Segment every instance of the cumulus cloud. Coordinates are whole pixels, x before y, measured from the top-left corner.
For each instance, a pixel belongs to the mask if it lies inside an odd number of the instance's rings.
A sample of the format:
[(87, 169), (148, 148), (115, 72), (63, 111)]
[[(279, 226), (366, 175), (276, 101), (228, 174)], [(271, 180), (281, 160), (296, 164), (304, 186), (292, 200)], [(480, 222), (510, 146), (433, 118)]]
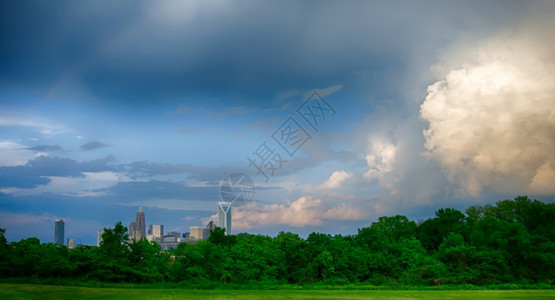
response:
[(439, 163), (447, 173), (449, 181), (457, 186), (462, 194), (477, 196), (485, 189), (515, 193), (555, 193), (555, 104), (555, 49), (552, 42), (533, 35), (522, 34), (517, 36), (499, 36), (483, 42), (479, 45), (460, 54), (446, 64), (454, 65), (458, 63), (459, 67), (446, 71), (445, 77), (429, 86), (427, 95), (420, 109), (421, 118), (428, 123), (428, 128), (424, 131), (426, 156)]
[(14, 142), (8, 141), (0, 141), (0, 166), (17, 166), (24, 165), (30, 160), (37, 157), (46, 154), (44, 153), (36, 153), (28, 149), (23, 145)]
[(379, 184), (390, 189), (394, 192), (396, 191), (395, 183), (396, 179), (391, 176), (395, 164), (397, 148), (393, 143), (387, 141), (373, 140), (371, 143), (371, 150), (365, 157), (368, 169), (364, 174), (363, 177), (370, 181), (375, 179), (378, 180)]
[(322, 188), (333, 189), (340, 187), (343, 183), (344, 182), (353, 176), (353, 173), (342, 170), (343, 171), (336, 171), (332, 173), (332, 174), (326, 182), (321, 186)]
[(235, 208), (232, 213), (233, 223), (233, 229), (246, 230), (254, 227), (282, 225), (298, 227), (321, 225), (327, 220), (341, 220), (346, 221), (361, 220), (367, 218), (368, 214), (360, 209), (343, 204), (328, 208), (325, 202), (318, 198), (314, 198), (310, 196), (303, 196), (294, 201), (283, 204), (279, 204), (275, 203), (261, 206), (256, 203), (247, 206)]
[(359, 208), (355, 207), (350, 207), (342, 203), (340, 206), (330, 208), (323, 214), (323, 218), (333, 220), (362, 220), (368, 217), (368, 214)]

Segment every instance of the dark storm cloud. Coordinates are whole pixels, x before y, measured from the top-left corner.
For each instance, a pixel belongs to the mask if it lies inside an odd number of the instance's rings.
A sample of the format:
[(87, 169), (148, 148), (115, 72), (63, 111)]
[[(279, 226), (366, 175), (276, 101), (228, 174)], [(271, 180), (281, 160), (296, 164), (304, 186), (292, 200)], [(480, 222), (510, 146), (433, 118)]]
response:
[(190, 200), (211, 201), (215, 201), (219, 200), (218, 187), (193, 187), (178, 183), (160, 181), (156, 180), (145, 182), (119, 182), (115, 185), (108, 188), (97, 190), (97, 192), (107, 192), (113, 195), (113, 197), (118, 199), (123, 202), (143, 200), (147, 200), (155, 198), (162, 199), (179, 199)]
[(88, 58), (93, 57), (103, 42), (117, 34), (121, 28), (133, 22), (138, 15), (136, 6), (126, 5), (121, 1), (94, 1), (86, 2), (64, 1), (47, 2), (29, 0), (31, 1), (5, 2), (0, 3), (0, 36), (4, 42), (0, 48), (0, 77), (4, 83), (16, 82), (33, 87), (37, 86), (46, 87), (56, 83), (52, 81), (77, 70)]
[(83, 172), (97, 172), (113, 170), (113, 167), (109, 165), (115, 159), (111, 156), (90, 161), (80, 162), (65, 158), (40, 156), (23, 165), (19, 166), (6, 166), (0, 167), (0, 187), (32, 188), (41, 185), (48, 184), (51, 180), (46, 176), (80, 177), (84, 177)]
[(78, 166), (81, 168), (82, 172), (93, 172), (112, 171), (116, 171), (117, 167), (115, 163), (116, 159), (113, 155), (107, 155), (105, 157), (83, 162), (78, 163)]
[[(477, 1), (481, 9), (472, 11), (456, 3), (428, 2), (351, 2), (243, 1), (239, 4), (235, 2), (177, 1), (150, 2), (122, 1), (59, 1), (46, 3), (41, 1), (11, 1), (0, 4), (0, 36), (5, 41), (0, 48), (0, 83), (28, 85), (47, 93), (91, 93), (97, 99), (137, 105), (174, 98), (184, 92), (205, 97), (234, 96), (240, 102), (266, 99), (288, 89), (327, 86), (359, 78), (374, 78), (367, 83), (382, 91), (385, 82), (404, 70), (407, 60), (424, 46), (434, 50), (435, 45), (425, 44), (429, 39), (449, 39), (447, 23), (479, 31), (488, 20), (514, 19), (516, 3), (507, 1), (500, 8), (497, 2)], [(454, 21), (450, 19), (454, 12), (460, 18)]]
[[(188, 174), (188, 179), (195, 180), (210, 185), (219, 185), (220, 181), (230, 174), (239, 172), (251, 176), (253, 180), (264, 180), (264, 177), (256, 175), (256, 168), (248, 166), (248, 160), (245, 159), (245, 164), (242, 166), (230, 166), (210, 167), (187, 164), (161, 164), (144, 161), (133, 162), (125, 166), (121, 166), (121, 170), (125, 170), (126, 174), (132, 178), (137, 178), (152, 177), (157, 175)], [(275, 173), (275, 177), (282, 176), (287, 176), (306, 169), (318, 166), (318, 161), (308, 158), (296, 157), (284, 163), (284, 168)]]
[(101, 143), (102, 142), (92, 141), (90, 142), (88, 142), (80, 146), (81, 150), (86, 150), (84, 151), (92, 150), (109, 146), (109, 145)]
[(25, 148), (27, 150), (38, 151), (47, 152), (51, 152), (58, 151), (62, 150), (62, 147), (58, 145), (38, 145), (36, 146)]
[(51, 180), (40, 175), (34, 172), (27, 166), (18, 166), (14, 167), (0, 167), (0, 187), (30, 188), (33, 188), (39, 185), (43, 185), (48, 184)]
[(218, 185), (223, 178), (228, 175), (235, 172), (247, 172), (246, 165), (244, 168), (240, 168), (231, 166), (211, 167), (200, 166), (189, 164), (162, 164), (145, 161), (136, 161), (124, 166), (124, 168), (128, 175), (133, 178), (148, 177), (159, 175), (184, 174), (188, 174), (188, 178), (202, 182), (211, 185)]

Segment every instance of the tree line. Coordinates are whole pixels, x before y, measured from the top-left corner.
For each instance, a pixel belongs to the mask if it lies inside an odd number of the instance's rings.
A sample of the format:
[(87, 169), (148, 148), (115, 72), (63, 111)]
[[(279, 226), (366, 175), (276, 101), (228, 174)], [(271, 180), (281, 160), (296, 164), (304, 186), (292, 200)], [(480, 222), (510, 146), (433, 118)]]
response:
[(313, 232), (305, 239), (294, 233), (282, 232), (275, 237), (248, 234), (226, 235), (223, 229), (217, 227), (207, 239), (192, 243), (181, 243), (172, 252), (162, 252), (158, 243), (142, 240), (129, 242), (127, 230), (119, 221), (113, 228), (104, 229), (101, 246), (82, 246), (72, 249), (51, 243), (41, 243), (36, 237), (8, 243), (4, 235), (5, 229), (0, 229), (0, 277), (13, 277), (66, 278), (110, 282), (150, 283), (157, 282), (176, 282), (193, 285), (206, 284), (289, 284), (326, 283), (332, 284), (359, 283), (376, 285), (389, 284), (472, 284), (481, 285), (507, 283), (553, 283), (555, 272), (555, 204), (532, 200), (525, 196), (520, 196), (512, 200), (504, 200), (492, 205), (471, 206), (463, 212), (451, 208), (439, 209), (432, 218), (418, 224), (404, 216), (381, 217), (368, 227), (360, 228), (355, 235), (333, 235)]

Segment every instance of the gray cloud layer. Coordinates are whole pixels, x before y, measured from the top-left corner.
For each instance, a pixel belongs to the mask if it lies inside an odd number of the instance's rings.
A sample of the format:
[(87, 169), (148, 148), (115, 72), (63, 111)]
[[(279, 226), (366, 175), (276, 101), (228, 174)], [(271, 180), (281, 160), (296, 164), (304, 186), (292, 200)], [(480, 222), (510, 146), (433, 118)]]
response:
[(25, 165), (15, 166), (4, 166), (0, 167), (0, 187), (32, 188), (37, 186), (46, 184), (50, 182), (49, 176), (76, 177), (84, 177), (83, 172), (98, 172), (114, 170), (110, 163), (114, 161), (114, 156), (109, 156), (102, 158), (89, 161), (81, 162), (65, 158), (40, 156), (29, 161)]
[(80, 145), (81, 150), (85, 150), (85, 151), (98, 149), (101, 148), (106, 147), (109, 145), (96, 141), (92, 141), (81, 145), (81, 147)]
[(36, 146), (25, 148), (27, 150), (40, 151), (49, 152), (53, 152), (62, 150), (62, 147), (58, 145), (38, 145)]
[[(372, 90), (383, 90), (389, 78), (407, 67), (415, 55), (435, 50), (438, 43), (450, 39), (453, 30), (482, 34), (505, 24), (507, 20), (515, 21), (523, 17), (520, 12), (525, 7), (535, 5), (517, 1), (504, 1), (502, 5), (495, 1), (448, 3), (432, 1), (358, 1), (348, 2), (244, 1), (240, 2), (165, 1), (154, 4), (148, 1), (89, 1), (85, 2), (61, 1), (46, 4), (39, 1), (3, 2), (0, 12), (1, 36), (16, 36), (0, 48), (0, 77), (3, 82), (23, 84), (51, 95), (67, 95), (89, 93), (97, 99), (140, 105), (153, 100), (164, 101), (186, 92), (190, 95), (205, 95), (238, 94), (246, 101), (268, 97), (289, 88), (323, 86), (354, 79), (371, 77)], [(390, 89), (391, 94), (399, 89)]]

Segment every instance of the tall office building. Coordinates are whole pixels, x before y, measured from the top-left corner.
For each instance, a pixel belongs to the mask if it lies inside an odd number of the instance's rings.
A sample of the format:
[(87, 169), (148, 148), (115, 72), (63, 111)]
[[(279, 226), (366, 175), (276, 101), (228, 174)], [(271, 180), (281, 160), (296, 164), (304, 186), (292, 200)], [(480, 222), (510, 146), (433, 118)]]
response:
[(133, 240), (137, 240), (145, 239), (146, 235), (145, 215), (142, 206), (141, 206), (138, 211), (136, 217), (136, 221), (130, 223), (129, 228), (129, 238)]
[(207, 225), (206, 227), (210, 230), (208, 231), (213, 231), (216, 227), (215, 223), (212, 221), (210, 221)]
[(197, 226), (191, 226), (190, 229), (190, 235), (188, 235), (192, 238), (194, 238), (197, 240), (203, 240), (208, 238), (208, 229), (207, 227)]
[(104, 232), (104, 230), (97, 230), (97, 247), (99, 247), (102, 241), (102, 235)]
[(57, 219), (55, 222), (55, 232), (54, 243), (60, 245), (64, 245), (64, 220), (62, 219)]
[(226, 235), (231, 234), (231, 220), (232, 222), (231, 215), (231, 202), (218, 202), (218, 211), (219, 227), (223, 228), (225, 229), (225, 233)]
[(128, 232), (129, 238), (130, 241), (135, 240), (133, 239), (138, 240), (134, 237), (136, 237), (137, 227), (137, 225), (135, 221), (131, 222), (128, 228)]
[(136, 221), (137, 228), (136, 229), (140, 230), (140, 239), (145, 239), (146, 235), (146, 234), (145, 214), (142, 207), (142, 205), (137, 212)]
[(149, 234), (157, 238), (163, 237), (164, 233), (164, 226), (162, 225), (150, 225), (149, 228)]
[(207, 229), (206, 232), (206, 237), (204, 238), (208, 239), (210, 237), (211, 233), (216, 227), (215, 223), (212, 221), (211, 221), (207, 224), (206, 229)]

